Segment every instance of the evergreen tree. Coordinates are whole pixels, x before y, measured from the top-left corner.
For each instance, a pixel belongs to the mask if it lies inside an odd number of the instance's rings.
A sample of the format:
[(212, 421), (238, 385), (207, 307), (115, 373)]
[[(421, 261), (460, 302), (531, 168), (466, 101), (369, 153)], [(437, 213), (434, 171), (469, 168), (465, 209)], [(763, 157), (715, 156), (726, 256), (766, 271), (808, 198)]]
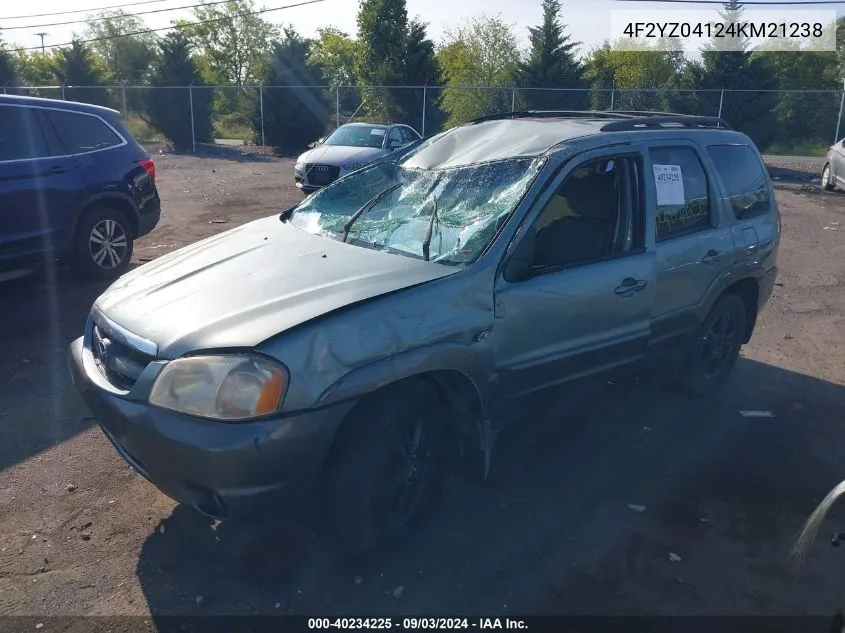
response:
[[(425, 24), (418, 20), (411, 20), (406, 40), (405, 67), (404, 83), (409, 86), (439, 86), (441, 82), (441, 69), (436, 57), (434, 43), (428, 38)], [(440, 89), (405, 89), (400, 102), (405, 114), (403, 121), (421, 133), (424, 127), (427, 136), (439, 130), (445, 118), (440, 106)], [(425, 96), (425, 126), (422, 125), (423, 95)]]
[[(777, 130), (774, 109), (777, 98), (776, 93), (765, 91), (777, 89), (777, 80), (770, 65), (765, 58), (752, 55), (748, 48), (748, 39), (741, 37), (730, 37), (729, 25), (741, 21), (743, 11), (742, 4), (733, 0), (725, 4), (720, 16), (726, 27), (727, 38), (716, 38), (703, 48), (701, 62), (688, 63), (682, 77), (682, 87), (693, 90), (680, 95), (676, 109), (697, 114), (714, 116), (718, 114), (721, 100), (721, 115), (731, 126), (747, 134), (759, 145), (765, 145), (773, 140)], [(722, 100), (722, 88), (725, 92)]]
[(13, 57), (5, 48), (2, 38), (0, 38), (0, 87), (13, 86), (17, 80), (17, 72)]
[[(576, 56), (578, 44), (566, 32), (566, 27), (560, 20), (561, 5), (559, 0), (542, 0), (543, 18), (542, 23), (536, 27), (529, 27), (530, 39), (530, 47), (526, 59), (518, 64), (515, 78), (517, 85), (527, 88), (585, 88), (582, 79), (583, 69)], [(586, 93), (573, 91), (528, 90), (523, 93), (523, 98), (529, 109), (545, 110), (550, 109), (583, 109), (587, 104)]]
[[(191, 45), (187, 37), (178, 30), (169, 34), (159, 43), (160, 50), (150, 76), (151, 89), (144, 91), (143, 97), (144, 107), (150, 124), (159, 131), (172, 143), (177, 151), (191, 149), (193, 137), (198, 142), (210, 142), (213, 136), (212, 113), (212, 90), (195, 88), (206, 85), (191, 54)], [(191, 101), (193, 101), (193, 132), (192, 129)], [(194, 86), (191, 91), (184, 86)]]
[[(321, 87), (325, 80), (317, 68), (308, 64), (310, 43), (291, 28), (285, 28), (283, 40), (274, 44), (272, 58), (265, 74), (263, 84), (270, 87), (264, 88), (264, 131), (267, 144), (282, 152), (299, 151), (323, 135), (332, 116)], [(260, 139), (261, 129), (261, 112), (258, 106), (253, 116), (253, 129), (256, 136)]]
[(363, 110), (368, 117), (387, 121), (400, 122), (406, 118), (405, 103), (408, 89), (382, 88), (377, 87), (402, 85), (407, 73), (405, 59), (409, 29), (406, 0), (361, 0), (357, 21), (358, 26), (359, 54), (356, 73), (364, 102)]
[(98, 87), (104, 85), (105, 71), (86, 44), (75, 38), (69, 47), (62, 48), (57, 56), (55, 70), (56, 77), (61, 84), (65, 86), (65, 99), (72, 101), (77, 101), (111, 107), (111, 99), (106, 87)]

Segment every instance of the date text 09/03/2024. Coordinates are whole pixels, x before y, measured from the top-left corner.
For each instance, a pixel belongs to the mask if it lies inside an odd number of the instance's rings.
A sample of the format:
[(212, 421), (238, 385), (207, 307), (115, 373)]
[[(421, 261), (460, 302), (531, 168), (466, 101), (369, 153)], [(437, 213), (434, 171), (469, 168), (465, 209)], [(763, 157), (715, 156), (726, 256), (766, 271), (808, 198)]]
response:
[(407, 631), (424, 630), (442, 631), (449, 630), (527, 630), (528, 626), (524, 620), (511, 618), (487, 617), (470, 618), (460, 617), (455, 618), (441, 617), (414, 617), (392, 618), (377, 617), (371, 618), (351, 617), (353, 618), (308, 618), (307, 626), (309, 630), (403, 630)]

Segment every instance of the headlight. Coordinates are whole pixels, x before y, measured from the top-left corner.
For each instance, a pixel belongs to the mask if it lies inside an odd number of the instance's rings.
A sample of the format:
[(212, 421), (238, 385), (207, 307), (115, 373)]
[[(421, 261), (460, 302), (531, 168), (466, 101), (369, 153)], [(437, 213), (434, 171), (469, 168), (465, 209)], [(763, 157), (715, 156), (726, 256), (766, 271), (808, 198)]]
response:
[(267, 358), (249, 355), (221, 355), (188, 357), (174, 360), (167, 364), (155, 381), (149, 399), (150, 404), (172, 410), (202, 417), (224, 420), (246, 420), (277, 412), (281, 406), (289, 380), (288, 370), (282, 365)]
[(304, 162), (296, 162), (295, 165), (295, 171), (301, 171), (303, 170), (305, 166)]
[(359, 163), (351, 163), (345, 164), (343, 165), (343, 169), (347, 171), (354, 171), (362, 167), (367, 163), (361, 162), (357, 162)]

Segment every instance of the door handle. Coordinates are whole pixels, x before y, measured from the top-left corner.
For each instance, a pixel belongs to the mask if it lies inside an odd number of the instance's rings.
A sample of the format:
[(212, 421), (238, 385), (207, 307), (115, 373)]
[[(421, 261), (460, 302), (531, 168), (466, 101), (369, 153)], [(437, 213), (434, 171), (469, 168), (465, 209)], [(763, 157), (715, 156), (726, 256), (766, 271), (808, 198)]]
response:
[(702, 257), (701, 262), (707, 264), (717, 263), (719, 261), (724, 257), (725, 253), (718, 251), (710, 250)]
[(615, 294), (627, 297), (628, 296), (632, 296), (634, 293), (642, 291), (646, 287), (648, 283), (646, 280), (638, 280), (631, 278), (627, 278), (618, 286), (614, 290)]
[(56, 165), (44, 171), (44, 175), (52, 175), (61, 174), (69, 171), (70, 167), (66, 165)]

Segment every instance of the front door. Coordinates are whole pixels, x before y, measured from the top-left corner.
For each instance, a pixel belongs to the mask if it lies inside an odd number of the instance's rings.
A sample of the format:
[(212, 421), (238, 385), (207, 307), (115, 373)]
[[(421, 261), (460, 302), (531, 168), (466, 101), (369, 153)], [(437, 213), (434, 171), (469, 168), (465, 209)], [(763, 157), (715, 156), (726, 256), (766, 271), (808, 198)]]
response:
[(565, 170), (526, 218), (529, 228), (507, 256), (519, 252), (525, 263), (519, 276), (508, 280), (508, 266), (496, 281), (493, 337), (503, 397), (513, 398), (575, 378), (642, 358), (646, 348), (655, 289), (654, 255), (645, 249), (641, 202), (643, 186), (643, 156), (637, 150), (613, 154), (606, 151), (586, 153)]

